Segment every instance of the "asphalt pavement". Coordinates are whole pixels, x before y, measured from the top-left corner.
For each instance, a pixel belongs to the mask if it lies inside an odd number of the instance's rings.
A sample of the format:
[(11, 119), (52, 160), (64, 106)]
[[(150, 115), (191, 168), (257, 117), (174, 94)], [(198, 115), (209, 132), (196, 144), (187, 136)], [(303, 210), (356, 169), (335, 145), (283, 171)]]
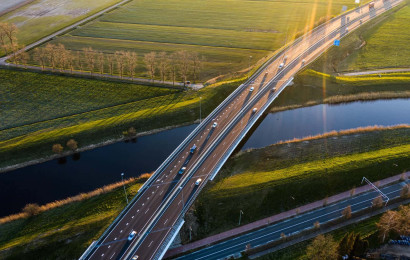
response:
[[(380, 195), (375, 191), (362, 194), (353, 197), (325, 207), (287, 219), (266, 227), (216, 244), (178, 258), (176, 260), (195, 260), (208, 259), (206, 260), (220, 259), (237, 254), (245, 250), (246, 245), (250, 244), (252, 248), (266, 244), (281, 239), (282, 232), (287, 236), (298, 233), (304, 230), (311, 229), (316, 221), (322, 224), (341, 217), (344, 209), (350, 205), (353, 213), (368, 208), (372, 206), (372, 201)], [(387, 195), (390, 200), (400, 196), (400, 191), (406, 182), (401, 182), (380, 189)]]

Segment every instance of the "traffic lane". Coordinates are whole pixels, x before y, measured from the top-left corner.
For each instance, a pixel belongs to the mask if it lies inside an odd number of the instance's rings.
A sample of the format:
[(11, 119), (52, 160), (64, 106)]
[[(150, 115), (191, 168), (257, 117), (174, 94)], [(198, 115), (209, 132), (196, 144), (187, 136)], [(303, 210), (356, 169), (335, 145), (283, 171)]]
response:
[[(295, 217), (253, 232), (225, 241), (213, 246), (208, 247), (188, 255), (177, 258), (178, 260), (187, 259), (216, 259), (230, 255), (244, 250), (246, 245), (250, 243), (253, 247), (260, 245), (279, 239), (282, 232), (288, 235), (308, 228), (312, 227), (314, 222), (318, 221), (322, 223), (341, 216), (341, 211), (348, 205), (352, 205), (352, 212), (371, 206), (371, 202), (377, 195), (377, 191), (364, 194), (359, 198), (355, 198), (344, 201), (339, 205), (327, 206), (332, 209), (321, 209), (301, 215)], [(381, 190), (393, 197), (399, 196), (402, 185), (397, 184)]]
[[(166, 210), (164, 213), (155, 224), (149, 234), (154, 233), (160, 232), (167, 235), (175, 224), (184, 208), (186, 204), (186, 202), (190, 200), (196, 191), (200, 187), (196, 183), (197, 179), (191, 178), (188, 182), (184, 187), (178, 187), (180, 190), (180, 192), (167, 208), (173, 210)], [(142, 259), (152, 259), (145, 256), (149, 250), (150, 252), (151, 257), (155, 255), (156, 251), (150, 251), (160, 247), (166, 238), (168, 236), (165, 236), (161, 239), (157, 239), (150, 241), (151, 238), (146, 238), (137, 249), (134, 255), (142, 256), (143, 254), (144, 258)], [(205, 177), (206, 175), (202, 176)]]

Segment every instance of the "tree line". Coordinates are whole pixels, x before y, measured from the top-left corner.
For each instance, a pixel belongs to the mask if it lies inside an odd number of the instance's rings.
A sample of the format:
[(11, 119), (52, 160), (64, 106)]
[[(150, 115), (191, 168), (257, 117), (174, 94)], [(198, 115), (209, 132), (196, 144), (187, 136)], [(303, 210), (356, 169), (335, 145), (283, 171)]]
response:
[[(117, 51), (111, 54), (107, 54), (103, 52), (95, 50), (90, 47), (84, 48), (80, 51), (67, 50), (63, 44), (53, 44), (49, 43), (44, 47), (34, 49), (32, 58), (40, 65), (43, 70), (48, 66), (53, 70), (70, 70), (71, 74), (75, 70), (85, 71), (86, 69), (91, 74), (96, 73), (113, 75), (116, 71), (122, 79), (125, 75), (133, 79), (139, 64), (140, 58), (136, 52), (126, 51)], [(174, 83), (177, 79), (181, 79), (183, 82), (187, 82), (188, 77), (192, 76), (193, 82), (197, 81), (200, 71), (203, 59), (198, 53), (181, 50), (170, 54), (163, 52), (151, 52), (144, 55), (142, 61), (145, 66), (147, 74), (151, 80), (158, 77), (161, 81), (170, 80)], [(24, 65), (21, 60), (17, 59), (15, 63), (20, 63)]]
[(18, 43), (17, 36), (18, 29), (16, 25), (11, 23), (0, 23), (0, 47), (6, 56), (10, 54), (12, 54), (12, 60), (20, 59), (24, 61), (27, 61), (28, 56), (25, 52), (19, 55), (18, 54), (18, 50), (23, 49), (25, 45), (21, 45)]

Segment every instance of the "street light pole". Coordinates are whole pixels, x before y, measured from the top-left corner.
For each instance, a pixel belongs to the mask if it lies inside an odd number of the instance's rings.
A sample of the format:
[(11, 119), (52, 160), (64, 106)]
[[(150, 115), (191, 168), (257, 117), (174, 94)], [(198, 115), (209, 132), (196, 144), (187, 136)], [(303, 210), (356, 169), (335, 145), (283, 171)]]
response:
[(125, 196), (127, 204), (128, 204), (128, 199), (125, 187), (124, 178), (123, 180), (124, 173), (121, 173), (121, 175), (123, 186)]
[(201, 107), (201, 103), (202, 97), (200, 97), (200, 124), (202, 120), (201, 121), (202, 117), (202, 114), (201, 109), (202, 111)]
[(251, 62), (252, 56), (249, 56), (249, 66), (248, 79), (250, 77), (251, 69)]
[(238, 226), (240, 226), (241, 221), (241, 217), (243, 213), (243, 212), (244, 211), (240, 210), (240, 213)]

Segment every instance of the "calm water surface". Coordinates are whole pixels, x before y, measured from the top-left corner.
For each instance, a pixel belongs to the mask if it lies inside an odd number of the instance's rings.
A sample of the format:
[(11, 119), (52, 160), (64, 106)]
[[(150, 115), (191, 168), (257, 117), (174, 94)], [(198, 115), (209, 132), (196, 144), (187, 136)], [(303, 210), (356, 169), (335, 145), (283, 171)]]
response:
[[(81, 153), (81, 158), (75, 161), (68, 157), (66, 164), (58, 164), (56, 160), (51, 161), (0, 174), (0, 216), (18, 212), (28, 203), (35, 203), (42, 204), (92, 190), (107, 184), (119, 181), (121, 172), (125, 172), (126, 177), (138, 176), (142, 173), (150, 172), (156, 169), (197, 125), (190, 125), (139, 138), (136, 143), (118, 143)], [(263, 147), (284, 140), (319, 134), (327, 131), (353, 128), (372, 125), (391, 125), (405, 123), (410, 123), (410, 100), (402, 99), (393, 100), (364, 102), (359, 102), (337, 105), (320, 105), (275, 113), (267, 115), (246, 142), (242, 149)]]

